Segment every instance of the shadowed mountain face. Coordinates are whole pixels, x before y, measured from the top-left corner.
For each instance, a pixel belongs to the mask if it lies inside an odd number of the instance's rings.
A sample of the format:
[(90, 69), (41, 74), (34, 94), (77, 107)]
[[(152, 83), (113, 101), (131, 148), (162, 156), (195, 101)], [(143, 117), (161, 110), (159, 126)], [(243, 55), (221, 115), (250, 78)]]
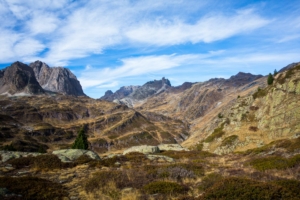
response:
[(0, 71), (0, 94), (5, 94), (3, 93), (11, 94), (11, 95), (20, 93), (23, 94), (40, 94), (44, 93), (44, 91), (36, 79), (33, 70), (29, 66), (20, 62), (15, 62), (10, 66)]
[(36, 62), (30, 64), (30, 66), (33, 70), (37, 80), (39, 82), (43, 89), (53, 92), (58, 92), (64, 94), (78, 96), (83, 96), (85, 95), (79, 82), (76, 77), (69, 69), (61, 67), (49, 67), (47, 64), (40, 61), (34, 61)]

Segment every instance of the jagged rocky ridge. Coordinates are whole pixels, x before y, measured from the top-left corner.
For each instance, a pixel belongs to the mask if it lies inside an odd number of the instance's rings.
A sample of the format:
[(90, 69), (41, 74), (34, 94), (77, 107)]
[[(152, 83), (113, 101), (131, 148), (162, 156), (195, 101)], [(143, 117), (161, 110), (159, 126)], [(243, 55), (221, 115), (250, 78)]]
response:
[(39, 83), (43, 89), (49, 91), (54, 92), (58, 92), (63, 94), (79, 96), (83, 96), (85, 95), (79, 82), (76, 77), (69, 69), (61, 67), (49, 67), (46, 63), (39, 61), (35, 61), (29, 65), (33, 70), (36, 78)]
[(28, 66), (27, 65), (20, 62), (15, 62), (10, 66), (0, 70), (0, 94), (7, 94), (12, 95), (17, 94), (21, 95), (28, 94), (42, 94), (45, 92), (44, 91), (37, 81), (34, 73), (32, 69)]

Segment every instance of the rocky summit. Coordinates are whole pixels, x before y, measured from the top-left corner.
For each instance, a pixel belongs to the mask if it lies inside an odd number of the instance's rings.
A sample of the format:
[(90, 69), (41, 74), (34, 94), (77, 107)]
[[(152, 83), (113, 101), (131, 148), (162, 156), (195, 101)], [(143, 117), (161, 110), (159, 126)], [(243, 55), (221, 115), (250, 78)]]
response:
[(16, 95), (16, 94), (20, 95), (33, 94), (42, 94), (45, 92), (44, 91), (37, 81), (33, 70), (27, 65), (20, 62), (15, 62), (10, 66), (5, 68), (0, 71), (0, 94)]
[[(193, 83), (187, 82), (174, 88), (168, 79), (150, 81), (141, 86), (124, 86), (115, 92), (109, 91), (99, 99), (92, 99), (75, 89), (69, 78), (76, 80), (69, 71), (58, 68), (51, 68), (43, 62), (37, 61), (28, 66), (17, 61), (0, 72), (1, 93), (0, 102), (0, 199), (76, 199), (80, 200), (101, 199), (191, 199), (195, 200), (220, 199), (300, 199), (300, 125), (300, 63), (291, 64), (271, 76), (271, 80), (266, 76), (240, 72), (227, 79), (215, 78), (202, 82)], [(68, 87), (68, 80), (72, 86), (70, 90), (64, 90)]]
[(43, 89), (49, 91), (54, 92), (58, 92), (64, 94), (78, 96), (83, 96), (85, 95), (79, 82), (76, 77), (69, 69), (61, 67), (49, 67), (46, 63), (39, 61), (35, 61), (29, 65), (33, 70), (36, 78), (39, 83)]

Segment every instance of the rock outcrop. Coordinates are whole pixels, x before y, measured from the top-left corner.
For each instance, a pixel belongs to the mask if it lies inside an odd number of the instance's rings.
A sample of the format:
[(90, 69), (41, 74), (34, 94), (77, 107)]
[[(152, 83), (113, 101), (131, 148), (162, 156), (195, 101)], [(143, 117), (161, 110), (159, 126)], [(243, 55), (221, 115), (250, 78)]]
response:
[(85, 95), (79, 82), (76, 77), (69, 69), (61, 67), (49, 67), (47, 64), (40, 61), (36, 61), (32, 63), (31, 62), (30, 66), (33, 70), (36, 78), (37, 80), (40, 84), (43, 89), (53, 92), (58, 92), (64, 94), (78, 96), (83, 96)]
[(99, 99), (104, 100), (111, 101), (118, 100), (122, 99), (126, 97), (132, 93), (141, 86), (124, 86), (122, 87), (114, 93), (110, 90), (106, 91), (105, 95)]
[(161, 144), (159, 145), (158, 146), (159, 150), (162, 151), (190, 151), (188, 150), (190, 149), (184, 148), (179, 144)]
[(115, 103), (127, 105), (128, 107), (132, 107), (137, 103), (151, 96), (156, 95), (165, 91), (170, 88), (171, 88), (171, 84), (169, 80), (163, 77), (161, 80), (158, 80), (150, 81), (146, 83), (142, 86), (130, 86), (122, 87), (114, 93), (112, 91), (108, 90), (103, 97), (99, 99), (116, 102)]
[(145, 154), (154, 153), (158, 153), (160, 152), (157, 146), (150, 146), (146, 145), (142, 145), (140, 146), (134, 146), (128, 149), (123, 152), (123, 155), (125, 155), (132, 152), (137, 152)]
[(83, 155), (86, 155), (92, 159), (96, 160), (100, 160), (100, 158), (97, 154), (93, 152), (88, 150), (78, 149), (63, 149), (61, 150), (57, 150), (52, 152), (52, 154), (56, 155), (62, 162), (70, 162), (74, 161), (78, 158)]
[(13, 95), (18, 94), (22, 95), (35, 94), (43, 94), (44, 92), (43, 88), (40, 85), (36, 79), (33, 70), (27, 65), (20, 62), (15, 62), (10, 66), (4, 69), (0, 70), (0, 94), (8, 94)]

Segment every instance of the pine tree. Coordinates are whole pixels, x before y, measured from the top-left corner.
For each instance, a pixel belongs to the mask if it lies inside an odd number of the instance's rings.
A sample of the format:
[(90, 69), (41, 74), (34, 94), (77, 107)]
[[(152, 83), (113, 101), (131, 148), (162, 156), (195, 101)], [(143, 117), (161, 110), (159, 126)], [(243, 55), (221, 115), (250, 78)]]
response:
[(269, 73), (267, 81), (268, 85), (272, 85), (274, 80), (273, 75), (270, 73)]
[(72, 149), (88, 149), (88, 143), (87, 136), (86, 136), (83, 128), (81, 128), (75, 141), (72, 146)]
[(276, 69), (274, 71), (274, 75), (275, 77), (278, 73)]

